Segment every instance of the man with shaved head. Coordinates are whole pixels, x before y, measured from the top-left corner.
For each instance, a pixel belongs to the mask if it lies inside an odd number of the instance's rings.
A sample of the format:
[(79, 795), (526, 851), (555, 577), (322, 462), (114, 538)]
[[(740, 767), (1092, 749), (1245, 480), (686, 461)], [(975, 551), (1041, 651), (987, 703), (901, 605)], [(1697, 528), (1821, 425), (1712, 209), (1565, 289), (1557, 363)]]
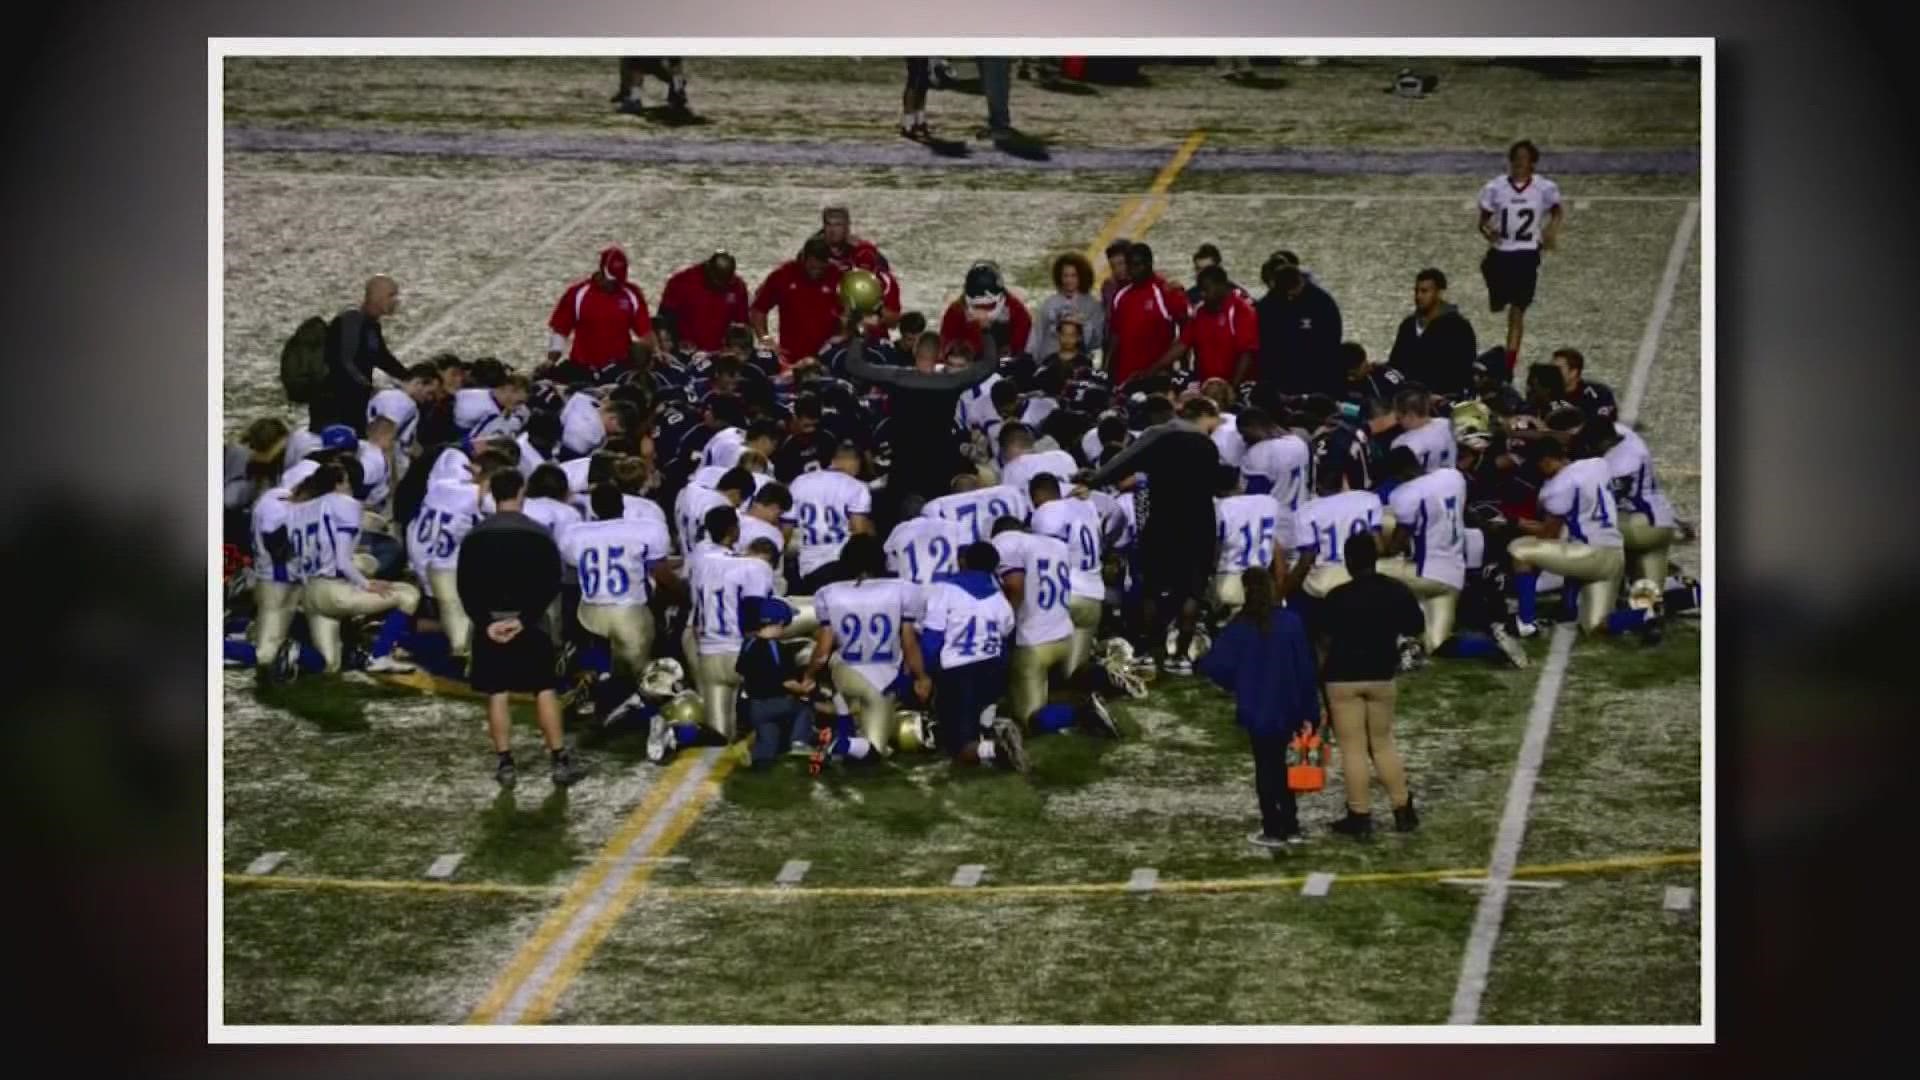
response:
[(386, 347), (380, 321), (398, 310), (400, 289), (394, 278), (378, 273), (367, 281), (360, 305), (347, 308), (328, 324), (325, 346), (328, 369), (327, 381), (310, 404), (310, 430), (316, 433), (333, 424), (349, 425), (362, 439), (366, 434), (369, 403), (374, 391), (372, 376), (376, 367), (400, 383), (405, 383), (409, 376), (407, 369)]

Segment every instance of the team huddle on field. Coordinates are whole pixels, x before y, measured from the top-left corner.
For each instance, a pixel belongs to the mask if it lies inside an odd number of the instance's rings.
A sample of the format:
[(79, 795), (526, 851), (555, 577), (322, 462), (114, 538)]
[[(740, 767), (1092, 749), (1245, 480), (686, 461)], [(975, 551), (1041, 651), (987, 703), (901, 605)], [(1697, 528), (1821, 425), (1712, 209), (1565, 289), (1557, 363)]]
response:
[[(1662, 619), (1692, 606), (1697, 594), (1667, 556), (1685, 530), (1662, 493), (1650, 451), (1571, 348), (1514, 376), (1519, 335), (1454, 369), (1374, 363), (1349, 343), (1337, 370), (1279, 379), (1252, 364), (1263, 322), (1213, 258), (1191, 295), (1154, 272), (1146, 245), (1121, 243), (1102, 292), (1083, 258), (1055, 262), (1061, 294), (1029, 309), (988, 262), (971, 266), (937, 330), (901, 305), (892, 265), (835, 207), (800, 252), (749, 294), (724, 251), (674, 274), (652, 310), (615, 247), (555, 305), (546, 360), (521, 373), (494, 359), (397, 361), (378, 330), (398, 304), (398, 284), (381, 276), (312, 343), (318, 361), (295, 395), (311, 412), (301, 431), (275, 418), (257, 420), (227, 452), (229, 662), (281, 682), (305, 671), (432, 672), (488, 694), (534, 693), (559, 783), (584, 775), (561, 737), (555, 693), (566, 690), (595, 733), (642, 726), (655, 762), (686, 746), (750, 738), (757, 765), (797, 752), (819, 768), (936, 749), (960, 763), (1026, 770), (1028, 738), (1076, 730), (1118, 738), (1106, 699), (1147, 694), (1150, 680), (1189, 675), (1245, 605), (1277, 603), (1323, 635), (1322, 606), (1347, 583), (1355, 538), (1370, 538), (1369, 567), (1410, 590), (1421, 616), (1400, 638), (1400, 671), (1443, 657), (1527, 665), (1524, 641), (1542, 626), (1541, 593), (1560, 593), (1558, 618), (1654, 644)], [(1482, 228), (1504, 253), (1549, 207), (1508, 208), (1483, 195)], [(1531, 303), (1537, 250), (1520, 272), (1503, 256), (1482, 267), (1499, 303)], [(491, 521), (555, 557), (482, 558), (470, 550)], [(1437, 300), (1446, 276), (1423, 270), (1416, 283), (1416, 334), (1445, 332)], [(1297, 297), (1307, 275), (1287, 252), (1261, 268), (1270, 293)], [(503, 706), (496, 741), (502, 782), (512, 782)]]

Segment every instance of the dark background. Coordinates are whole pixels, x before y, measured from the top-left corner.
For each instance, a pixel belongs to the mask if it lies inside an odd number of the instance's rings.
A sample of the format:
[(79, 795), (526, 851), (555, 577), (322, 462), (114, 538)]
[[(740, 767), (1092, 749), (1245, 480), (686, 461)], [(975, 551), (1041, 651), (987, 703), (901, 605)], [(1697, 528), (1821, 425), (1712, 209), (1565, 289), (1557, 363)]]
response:
[[(7, 468), (0, 470), (0, 565), (10, 572), (5, 760), (13, 767), (0, 804), (12, 826), (8, 965), (16, 1051), (141, 1075), (359, 1074), (731, 1075), (942, 1076), (988, 1070), (1134, 1077), (1416, 1070), (1425, 1075), (1691, 1075), (1714, 1063), (1802, 1068), (1891, 1029), (1904, 1007), (1914, 957), (1895, 830), (1907, 805), (1911, 703), (1901, 690), (1910, 612), (1920, 610), (1912, 538), (1920, 518), (1904, 452), (1920, 379), (1903, 327), (1912, 325), (1914, 98), (1900, 25), (1846, 5), (1618, 0), (1333, 5), (1219, 0), (1200, 9), (1156, 2), (891, 4), (746, 2), (694, 5), (333, 2), (322, 4), (197, 3), (19, 6), (5, 17), (4, 190)], [(218, 35), (728, 34), (744, 27), (758, 34), (1689, 35), (1719, 38), (1717, 439), (1720, 644), (1718, 659), (1718, 1049), (1457, 1048), (478, 1048), (206, 1048), (206, 648), (209, 454), (207, 36)]]

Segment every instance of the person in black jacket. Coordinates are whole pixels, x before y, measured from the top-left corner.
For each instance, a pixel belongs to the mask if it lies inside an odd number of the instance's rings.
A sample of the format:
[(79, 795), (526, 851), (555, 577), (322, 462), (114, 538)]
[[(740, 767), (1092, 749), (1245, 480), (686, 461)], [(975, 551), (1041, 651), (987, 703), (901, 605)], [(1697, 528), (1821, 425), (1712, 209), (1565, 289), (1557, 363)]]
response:
[(1414, 294), (1415, 309), (1400, 324), (1388, 363), (1408, 380), (1452, 401), (1465, 400), (1474, 390), (1473, 365), (1478, 346), (1472, 326), (1445, 297), (1447, 282), (1444, 272), (1429, 267), (1417, 273)]
[(1258, 378), (1264, 389), (1290, 395), (1321, 393), (1338, 397), (1344, 388), (1345, 374), (1340, 354), (1342, 338), (1342, 315), (1333, 297), (1306, 276), (1297, 265), (1271, 259), (1262, 272), (1269, 290), (1255, 305), (1259, 326)]
[(741, 677), (745, 717), (755, 735), (750, 754), (753, 769), (769, 769), (791, 743), (807, 741), (809, 715), (803, 699), (812, 689), (812, 683), (801, 675), (794, 657), (780, 648), (780, 642), (795, 618), (792, 607), (778, 597), (745, 597), (740, 604), (741, 627), (748, 632), (736, 661), (736, 673)]
[(310, 404), (310, 430), (317, 433), (334, 424), (346, 424), (364, 439), (368, 420), (368, 405), (373, 393), (372, 373), (376, 367), (403, 384), (409, 376), (406, 368), (387, 348), (379, 321), (399, 309), (399, 286), (390, 276), (376, 275), (367, 281), (361, 305), (342, 310), (327, 326), (325, 341), (327, 379)]
[(515, 469), (495, 471), (488, 485), (498, 510), (474, 526), (460, 545), (456, 573), (457, 590), (463, 607), (483, 629), (473, 640), (469, 678), (472, 689), (488, 695), (488, 729), (497, 758), (495, 777), (502, 787), (513, 787), (517, 777), (511, 749), (509, 699), (512, 692), (534, 693), (538, 725), (550, 755), (552, 782), (564, 788), (583, 778), (587, 771), (564, 744), (559, 703), (555, 688), (555, 651), (543, 627), (546, 610), (558, 594), (562, 566), (558, 547), (546, 528), (522, 512), (525, 480)]
[(1421, 606), (1404, 583), (1376, 572), (1378, 548), (1372, 532), (1359, 532), (1345, 541), (1344, 564), (1352, 580), (1331, 590), (1324, 599), (1320, 621), (1327, 643), (1323, 674), (1341, 755), (1349, 813), (1330, 828), (1355, 838), (1371, 835), (1369, 757), (1392, 801), (1396, 831), (1413, 831), (1419, 823), (1407, 784), (1405, 766), (1392, 737), (1400, 638), (1422, 635), (1425, 621)]
[(912, 494), (928, 500), (946, 494), (953, 476), (966, 464), (959, 457), (954, 434), (954, 417), (961, 394), (998, 372), (998, 350), (993, 334), (982, 334), (983, 351), (970, 365), (949, 371), (936, 370), (934, 357), (916, 349), (912, 369), (870, 362), (865, 353), (865, 343), (851, 316), (845, 366), (850, 377), (887, 388), (891, 450), (887, 492), (893, 503)]

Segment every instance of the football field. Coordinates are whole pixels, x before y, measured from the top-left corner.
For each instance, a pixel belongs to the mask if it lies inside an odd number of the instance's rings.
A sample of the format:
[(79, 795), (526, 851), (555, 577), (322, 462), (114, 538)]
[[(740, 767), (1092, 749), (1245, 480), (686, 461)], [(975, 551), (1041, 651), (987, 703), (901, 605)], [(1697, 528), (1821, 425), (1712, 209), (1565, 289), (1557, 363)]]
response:
[[(537, 774), (508, 794), (494, 786), (479, 702), (346, 679), (306, 678), (263, 700), (248, 672), (226, 672), (221, 741), (224, 1020), (230, 1024), (1443, 1024), (1695, 1024), (1701, 1020), (1701, 634), (1681, 619), (1657, 648), (1540, 635), (1529, 671), (1444, 660), (1402, 680), (1398, 728), (1424, 825), (1361, 844), (1325, 833), (1344, 803), (1337, 787), (1302, 800), (1310, 844), (1275, 854), (1253, 847), (1252, 764), (1227, 698), (1194, 679), (1167, 678), (1115, 708), (1125, 739), (1034, 738), (1032, 776), (956, 773), (929, 755), (810, 779), (799, 761), (755, 776), (730, 751), (690, 751), (664, 769), (646, 763), (640, 738), (580, 742), (595, 775), (568, 792)], [(795, 252), (827, 204), (842, 203), (900, 273), (905, 308), (938, 317), (972, 260), (993, 258), (1030, 304), (1045, 296), (1050, 258), (1122, 236), (1148, 241), (1168, 276), (1186, 280), (1193, 248), (1213, 241), (1235, 279), (1253, 289), (1267, 252), (1290, 248), (1341, 304), (1346, 335), (1383, 359), (1421, 266), (1444, 268), (1484, 347), (1504, 337), (1504, 319), (1486, 313), (1471, 202), (1512, 137), (1536, 138), (1571, 207), (1527, 323), (1528, 360), (1573, 344), (1635, 414), (1682, 518), (1701, 521), (1701, 255), (1698, 175), (1671, 163), (1698, 145), (1698, 74), (1664, 67), (1599, 71), (1576, 84), (1509, 66), (1446, 65), (1436, 99), (1411, 104), (1378, 93), (1396, 64), (1269, 69), (1278, 87), (1226, 90), (1203, 69), (1152, 68), (1154, 85), (1064, 95), (1015, 84), (1015, 121), (1052, 139), (1055, 160), (901, 160), (916, 148), (891, 134), (898, 61), (694, 61), (694, 104), (711, 123), (670, 129), (606, 111), (613, 61), (411, 61), (407, 74), (359, 60), (229, 62), (224, 180), (223, 401), (229, 434), (264, 412), (292, 416), (276, 382), (279, 342), (303, 317), (350, 303), (369, 272), (394, 274), (404, 293), (387, 338), (406, 361), (445, 349), (529, 367), (543, 354), (547, 311), (605, 243), (621, 242), (650, 301), (669, 273), (724, 245), (751, 283)], [(935, 93), (935, 127), (972, 124), (978, 97)], [(1280, 146), (1327, 150), (1304, 165), (1261, 158)], [(1580, 147), (1590, 169), (1556, 172), (1556, 146)], [(514, 736), (523, 762), (539, 751), (529, 715)], [(1697, 575), (1699, 552), (1687, 544), (1674, 560)], [(820, 70), (845, 92), (822, 95)]]

